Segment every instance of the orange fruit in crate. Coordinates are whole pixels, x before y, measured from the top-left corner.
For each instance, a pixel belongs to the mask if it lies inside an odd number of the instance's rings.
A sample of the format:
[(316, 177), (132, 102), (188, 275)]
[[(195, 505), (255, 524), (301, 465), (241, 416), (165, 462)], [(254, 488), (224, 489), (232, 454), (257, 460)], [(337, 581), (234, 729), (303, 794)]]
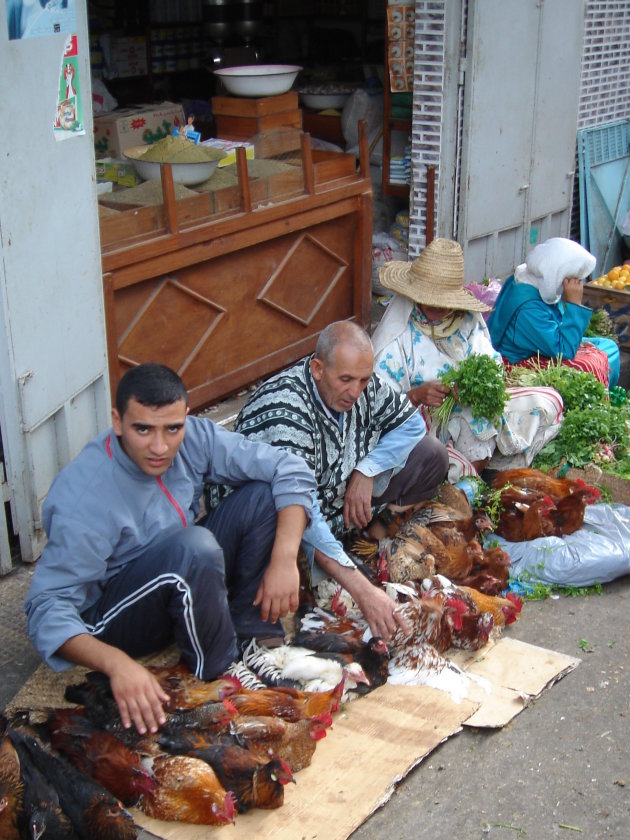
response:
[(618, 280), (620, 275), (621, 271), (620, 267), (615, 267), (608, 272), (608, 279), (614, 282), (614, 281)]

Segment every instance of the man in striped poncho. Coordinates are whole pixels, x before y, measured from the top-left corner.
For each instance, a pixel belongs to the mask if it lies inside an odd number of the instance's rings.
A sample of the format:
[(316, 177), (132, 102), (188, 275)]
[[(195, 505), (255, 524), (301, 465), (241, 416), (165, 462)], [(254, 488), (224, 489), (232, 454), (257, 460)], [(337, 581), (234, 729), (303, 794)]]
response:
[(314, 472), (317, 483), (317, 504), (313, 522), (303, 535), (302, 546), (311, 565), (313, 584), (325, 576), (332, 577), (351, 594), (369, 623), (373, 634), (388, 639), (395, 630), (400, 616), (394, 612), (394, 603), (380, 588), (374, 586), (357, 570), (338, 539), (351, 527), (365, 529), (373, 518), (374, 508), (389, 503), (409, 505), (435, 495), (448, 470), (448, 457), (445, 447), (427, 433), (423, 419), (405, 395), (397, 393), (373, 372), (373, 351), (369, 335), (353, 322), (341, 321), (329, 325), (321, 334), (314, 354), (271, 378), (256, 390), (239, 414), (234, 428), (254, 441), (266, 442), (301, 455)]

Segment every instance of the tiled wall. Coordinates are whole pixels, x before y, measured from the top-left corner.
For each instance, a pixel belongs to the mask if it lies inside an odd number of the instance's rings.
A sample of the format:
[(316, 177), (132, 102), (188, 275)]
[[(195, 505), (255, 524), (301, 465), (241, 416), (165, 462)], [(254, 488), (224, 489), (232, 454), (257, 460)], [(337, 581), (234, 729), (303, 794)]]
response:
[(416, 257), (425, 245), (426, 219), (426, 166), (433, 163), (436, 167), (435, 188), (437, 200), (442, 120), (442, 97), (444, 62), (445, 24), (445, 0), (415, 0), (416, 20), (413, 101), (411, 208), (409, 238), (409, 257)]
[[(426, 165), (436, 164), (436, 215), (438, 198), (440, 146), (442, 139), (442, 90), (444, 67), (445, 29), (445, 9), (447, 0), (415, 0), (416, 20), (412, 147), (412, 175), (409, 244), (409, 258), (417, 256), (425, 245), (426, 219)], [(630, 119), (630, 2), (626, 0), (586, 0), (582, 74), (577, 128), (584, 128), (622, 119)], [(467, 4), (464, 0), (462, 8), (462, 38), (464, 42)], [(579, 213), (573, 213), (572, 235), (579, 239), (579, 233), (574, 230), (575, 220)], [(461, 95), (459, 109), (461, 134)]]
[(578, 118), (578, 128), (592, 127), (616, 120), (630, 118), (630, 3), (626, 0), (587, 0), (586, 8), (580, 100)]

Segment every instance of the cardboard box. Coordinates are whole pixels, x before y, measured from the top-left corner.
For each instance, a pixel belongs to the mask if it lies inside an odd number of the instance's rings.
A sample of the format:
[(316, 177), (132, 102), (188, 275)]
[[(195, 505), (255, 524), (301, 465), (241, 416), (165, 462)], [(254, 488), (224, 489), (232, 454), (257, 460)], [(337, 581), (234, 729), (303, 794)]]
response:
[(111, 70), (116, 77), (123, 78), (145, 75), (147, 74), (147, 51), (146, 38), (142, 36), (124, 36), (116, 35), (111, 37)]
[(164, 102), (157, 106), (142, 106), (134, 108), (119, 109), (94, 118), (94, 142), (97, 160), (105, 157), (120, 158), (125, 149), (135, 146), (153, 143), (172, 133), (176, 118), (182, 126), (185, 122), (183, 107), (178, 103)]
[(107, 181), (129, 187), (132, 187), (142, 182), (133, 164), (127, 161), (115, 160), (109, 158), (95, 161), (97, 180), (102, 181)]
[(591, 283), (584, 284), (583, 304), (593, 309), (604, 309), (611, 317), (620, 348), (630, 351), (630, 292), (601, 286), (595, 286)]

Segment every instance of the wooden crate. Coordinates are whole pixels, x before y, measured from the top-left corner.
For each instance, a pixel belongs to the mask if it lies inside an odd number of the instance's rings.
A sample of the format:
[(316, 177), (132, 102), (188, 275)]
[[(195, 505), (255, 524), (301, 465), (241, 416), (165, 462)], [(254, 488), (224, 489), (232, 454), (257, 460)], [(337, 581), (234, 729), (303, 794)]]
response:
[(630, 292), (599, 286), (594, 286), (591, 282), (584, 285), (583, 303), (594, 310), (599, 309), (605, 309), (611, 317), (620, 347), (626, 350), (630, 350)]
[(213, 114), (224, 116), (257, 117), (289, 111), (293, 111), (298, 108), (298, 92), (290, 92), (274, 96), (253, 98), (233, 97), (212, 97)]
[(222, 139), (248, 140), (258, 134), (262, 134), (282, 128), (289, 127), (301, 130), (302, 126), (302, 112), (300, 109), (286, 111), (259, 116), (243, 116), (219, 115), (215, 116), (217, 136)]

